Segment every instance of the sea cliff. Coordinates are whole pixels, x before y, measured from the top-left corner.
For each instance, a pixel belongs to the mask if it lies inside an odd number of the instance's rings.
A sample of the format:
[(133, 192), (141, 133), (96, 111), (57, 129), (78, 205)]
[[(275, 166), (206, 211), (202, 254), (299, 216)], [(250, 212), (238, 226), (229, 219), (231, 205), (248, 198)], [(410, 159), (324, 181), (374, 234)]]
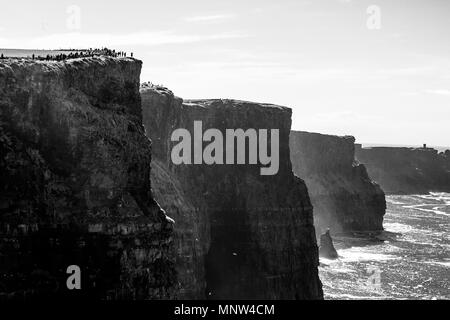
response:
[[(321, 283), (318, 277), (318, 251), (313, 221), (312, 208), (305, 183), (293, 174), (290, 160), (289, 139), (291, 120), (291, 109), (279, 106), (231, 100), (199, 100), (183, 101), (166, 88), (144, 84), (141, 88), (144, 124), (147, 134), (153, 141), (152, 181), (154, 181), (154, 193), (157, 200), (177, 222), (175, 228), (178, 257), (177, 267), (181, 289), (180, 297), (219, 299), (322, 299)], [(279, 129), (279, 169), (276, 175), (260, 175), (260, 167), (248, 164), (234, 165), (175, 165), (171, 160), (171, 151), (174, 145), (170, 138), (174, 130), (184, 128), (192, 132), (194, 121), (202, 121), (204, 130), (214, 128), (222, 132), (228, 129)]]
[(347, 136), (342, 137), (305, 132), (292, 131), (290, 135), (291, 159), (294, 173), (305, 180), (314, 209), (314, 218), (316, 226), (321, 233), (330, 228), (332, 232), (353, 231), (371, 231), (383, 229), (382, 223), (386, 208), (385, 195), (381, 188), (370, 178), (364, 165), (359, 163), (355, 159), (355, 137)]
[(358, 160), (366, 164), (368, 171), (372, 178), (380, 184), (387, 194), (426, 194), (430, 192), (450, 192), (450, 150), (440, 153), (436, 150), (432, 148), (412, 148), (390, 147), (382, 147), (364, 148), (358, 146), (356, 152), (356, 156)]
[[(62, 62), (25, 59), (0, 59), (0, 250), (0, 299), (18, 299), (50, 297), (60, 298), (69, 297), (108, 299), (156, 299), (171, 298), (176, 295), (176, 277), (173, 254), (173, 224), (152, 196), (150, 176), (151, 143), (144, 133), (139, 88), (141, 61), (129, 58), (94, 57), (68, 60)], [(77, 265), (81, 271), (81, 290), (67, 290), (67, 267)]]

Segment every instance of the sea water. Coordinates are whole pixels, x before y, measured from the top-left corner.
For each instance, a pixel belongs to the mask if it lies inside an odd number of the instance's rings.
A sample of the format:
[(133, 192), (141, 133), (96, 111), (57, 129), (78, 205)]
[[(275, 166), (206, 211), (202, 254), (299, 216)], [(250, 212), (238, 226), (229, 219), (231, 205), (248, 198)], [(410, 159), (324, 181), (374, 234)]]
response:
[(395, 196), (387, 196), (387, 211), (384, 221), (384, 231), (379, 234), (367, 234), (339, 235), (335, 236), (335, 244), (340, 258), (336, 260), (320, 259), (321, 265), (319, 271), (326, 299), (450, 299), (450, 193), (431, 193), (427, 195)]

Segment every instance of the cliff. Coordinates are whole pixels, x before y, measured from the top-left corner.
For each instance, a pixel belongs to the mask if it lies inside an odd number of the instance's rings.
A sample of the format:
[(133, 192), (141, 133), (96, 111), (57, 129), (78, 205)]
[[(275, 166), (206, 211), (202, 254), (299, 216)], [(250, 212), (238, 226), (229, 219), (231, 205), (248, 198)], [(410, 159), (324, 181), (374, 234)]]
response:
[(358, 160), (366, 164), (368, 172), (374, 180), (378, 182), (387, 193), (392, 194), (426, 194), (433, 191), (440, 192), (450, 192), (450, 151), (439, 154), (437, 150), (429, 148), (411, 148), (389, 147), (375, 147), (373, 148), (357, 148), (356, 156)]
[[(283, 107), (232, 100), (207, 100), (183, 101), (165, 88), (145, 85), (141, 87), (144, 122), (147, 133), (152, 140), (156, 161), (152, 161), (152, 179), (155, 183), (154, 188), (155, 197), (177, 222), (175, 227), (178, 254), (177, 269), (180, 275), (181, 297), (188, 298), (233, 299), (322, 299), (322, 291), (318, 273), (318, 251), (313, 223), (312, 209), (304, 182), (293, 175), (289, 155), (289, 135), (291, 120), (291, 110)], [(202, 121), (203, 129), (215, 128), (224, 133), (226, 129), (279, 129), (279, 169), (276, 175), (261, 175), (260, 166), (245, 164), (236, 165), (172, 164), (171, 151), (175, 143), (170, 140), (173, 131), (182, 127), (193, 132), (194, 121)]]
[[(124, 58), (97, 57), (54, 62), (8, 59), (0, 61), (0, 227), (0, 298), (44, 298), (149, 299), (169, 298), (175, 296), (176, 278), (173, 255), (172, 224), (152, 196), (150, 181), (151, 143), (145, 135), (142, 123), (139, 84), (141, 61)], [(66, 281), (69, 276), (66, 272), (70, 265), (77, 265), (81, 270), (81, 290), (67, 290)]]
[(291, 159), (294, 173), (306, 181), (314, 210), (314, 218), (316, 227), (322, 231), (329, 227), (333, 232), (350, 231), (381, 230), (386, 207), (385, 196), (381, 188), (371, 180), (364, 166), (355, 161), (355, 138), (348, 136), (342, 137), (313, 133), (292, 131), (290, 137)]
[(336, 259), (339, 257), (337, 252), (334, 246), (332, 238), (328, 229), (327, 231), (320, 236), (319, 256), (328, 259)]

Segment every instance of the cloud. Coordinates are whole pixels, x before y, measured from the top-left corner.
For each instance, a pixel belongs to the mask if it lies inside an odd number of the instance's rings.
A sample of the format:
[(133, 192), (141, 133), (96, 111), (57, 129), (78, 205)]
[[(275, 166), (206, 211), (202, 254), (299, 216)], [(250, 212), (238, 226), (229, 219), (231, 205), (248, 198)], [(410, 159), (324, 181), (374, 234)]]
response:
[(408, 91), (404, 92), (400, 92), (400, 95), (403, 96), (415, 96), (419, 95), (419, 92), (415, 92)]
[(425, 67), (412, 67), (398, 68), (382, 69), (376, 70), (377, 74), (389, 76), (407, 76), (422, 75), (433, 74), (436, 70), (436, 68), (428, 66), (423, 66)]
[(390, 35), (389, 33), (388, 38), (399, 39), (404, 37), (404, 35), (400, 33), (393, 33), (391, 34)]
[(13, 42), (9, 39), (0, 37), (0, 48), (14, 48), (14, 46)]
[(444, 89), (439, 89), (435, 90), (426, 90), (425, 92), (430, 94), (443, 95), (450, 95), (450, 90)]
[(170, 44), (180, 44), (193, 43), (216, 40), (240, 38), (246, 37), (246, 35), (233, 33), (201, 34), (179, 34), (172, 31), (162, 31), (152, 32), (145, 31), (119, 35), (113, 34), (79, 33), (80, 32), (54, 34), (32, 38), (17, 39), (13, 40), (4, 38), (0, 38), (0, 47), (20, 48), (29, 49), (85, 48), (107, 46), (107, 47), (128, 46), (140, 45), (141, 46), (154, 46)]
[(228, 20), (233, 18), (236, 16), (233, 14), (218, 14), (214, 15), (210, 15), (198, 16), (186, 17), (184, 20), (188, 22), (220, 22), (226, 20)]

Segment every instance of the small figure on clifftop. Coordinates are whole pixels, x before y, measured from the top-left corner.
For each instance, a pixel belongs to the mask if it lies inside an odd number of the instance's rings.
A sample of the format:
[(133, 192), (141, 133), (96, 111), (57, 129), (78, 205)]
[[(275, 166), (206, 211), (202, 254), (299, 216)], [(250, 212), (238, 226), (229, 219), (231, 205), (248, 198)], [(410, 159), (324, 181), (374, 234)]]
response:
[(320, 239), (319, 256), (329, 259), (336, 259), (338, 258), (338, 254), (335, 248), (334, 247), (332, 239), (330, 234), (330, 230), (328, 228), (325, 233), (321, 235)]

